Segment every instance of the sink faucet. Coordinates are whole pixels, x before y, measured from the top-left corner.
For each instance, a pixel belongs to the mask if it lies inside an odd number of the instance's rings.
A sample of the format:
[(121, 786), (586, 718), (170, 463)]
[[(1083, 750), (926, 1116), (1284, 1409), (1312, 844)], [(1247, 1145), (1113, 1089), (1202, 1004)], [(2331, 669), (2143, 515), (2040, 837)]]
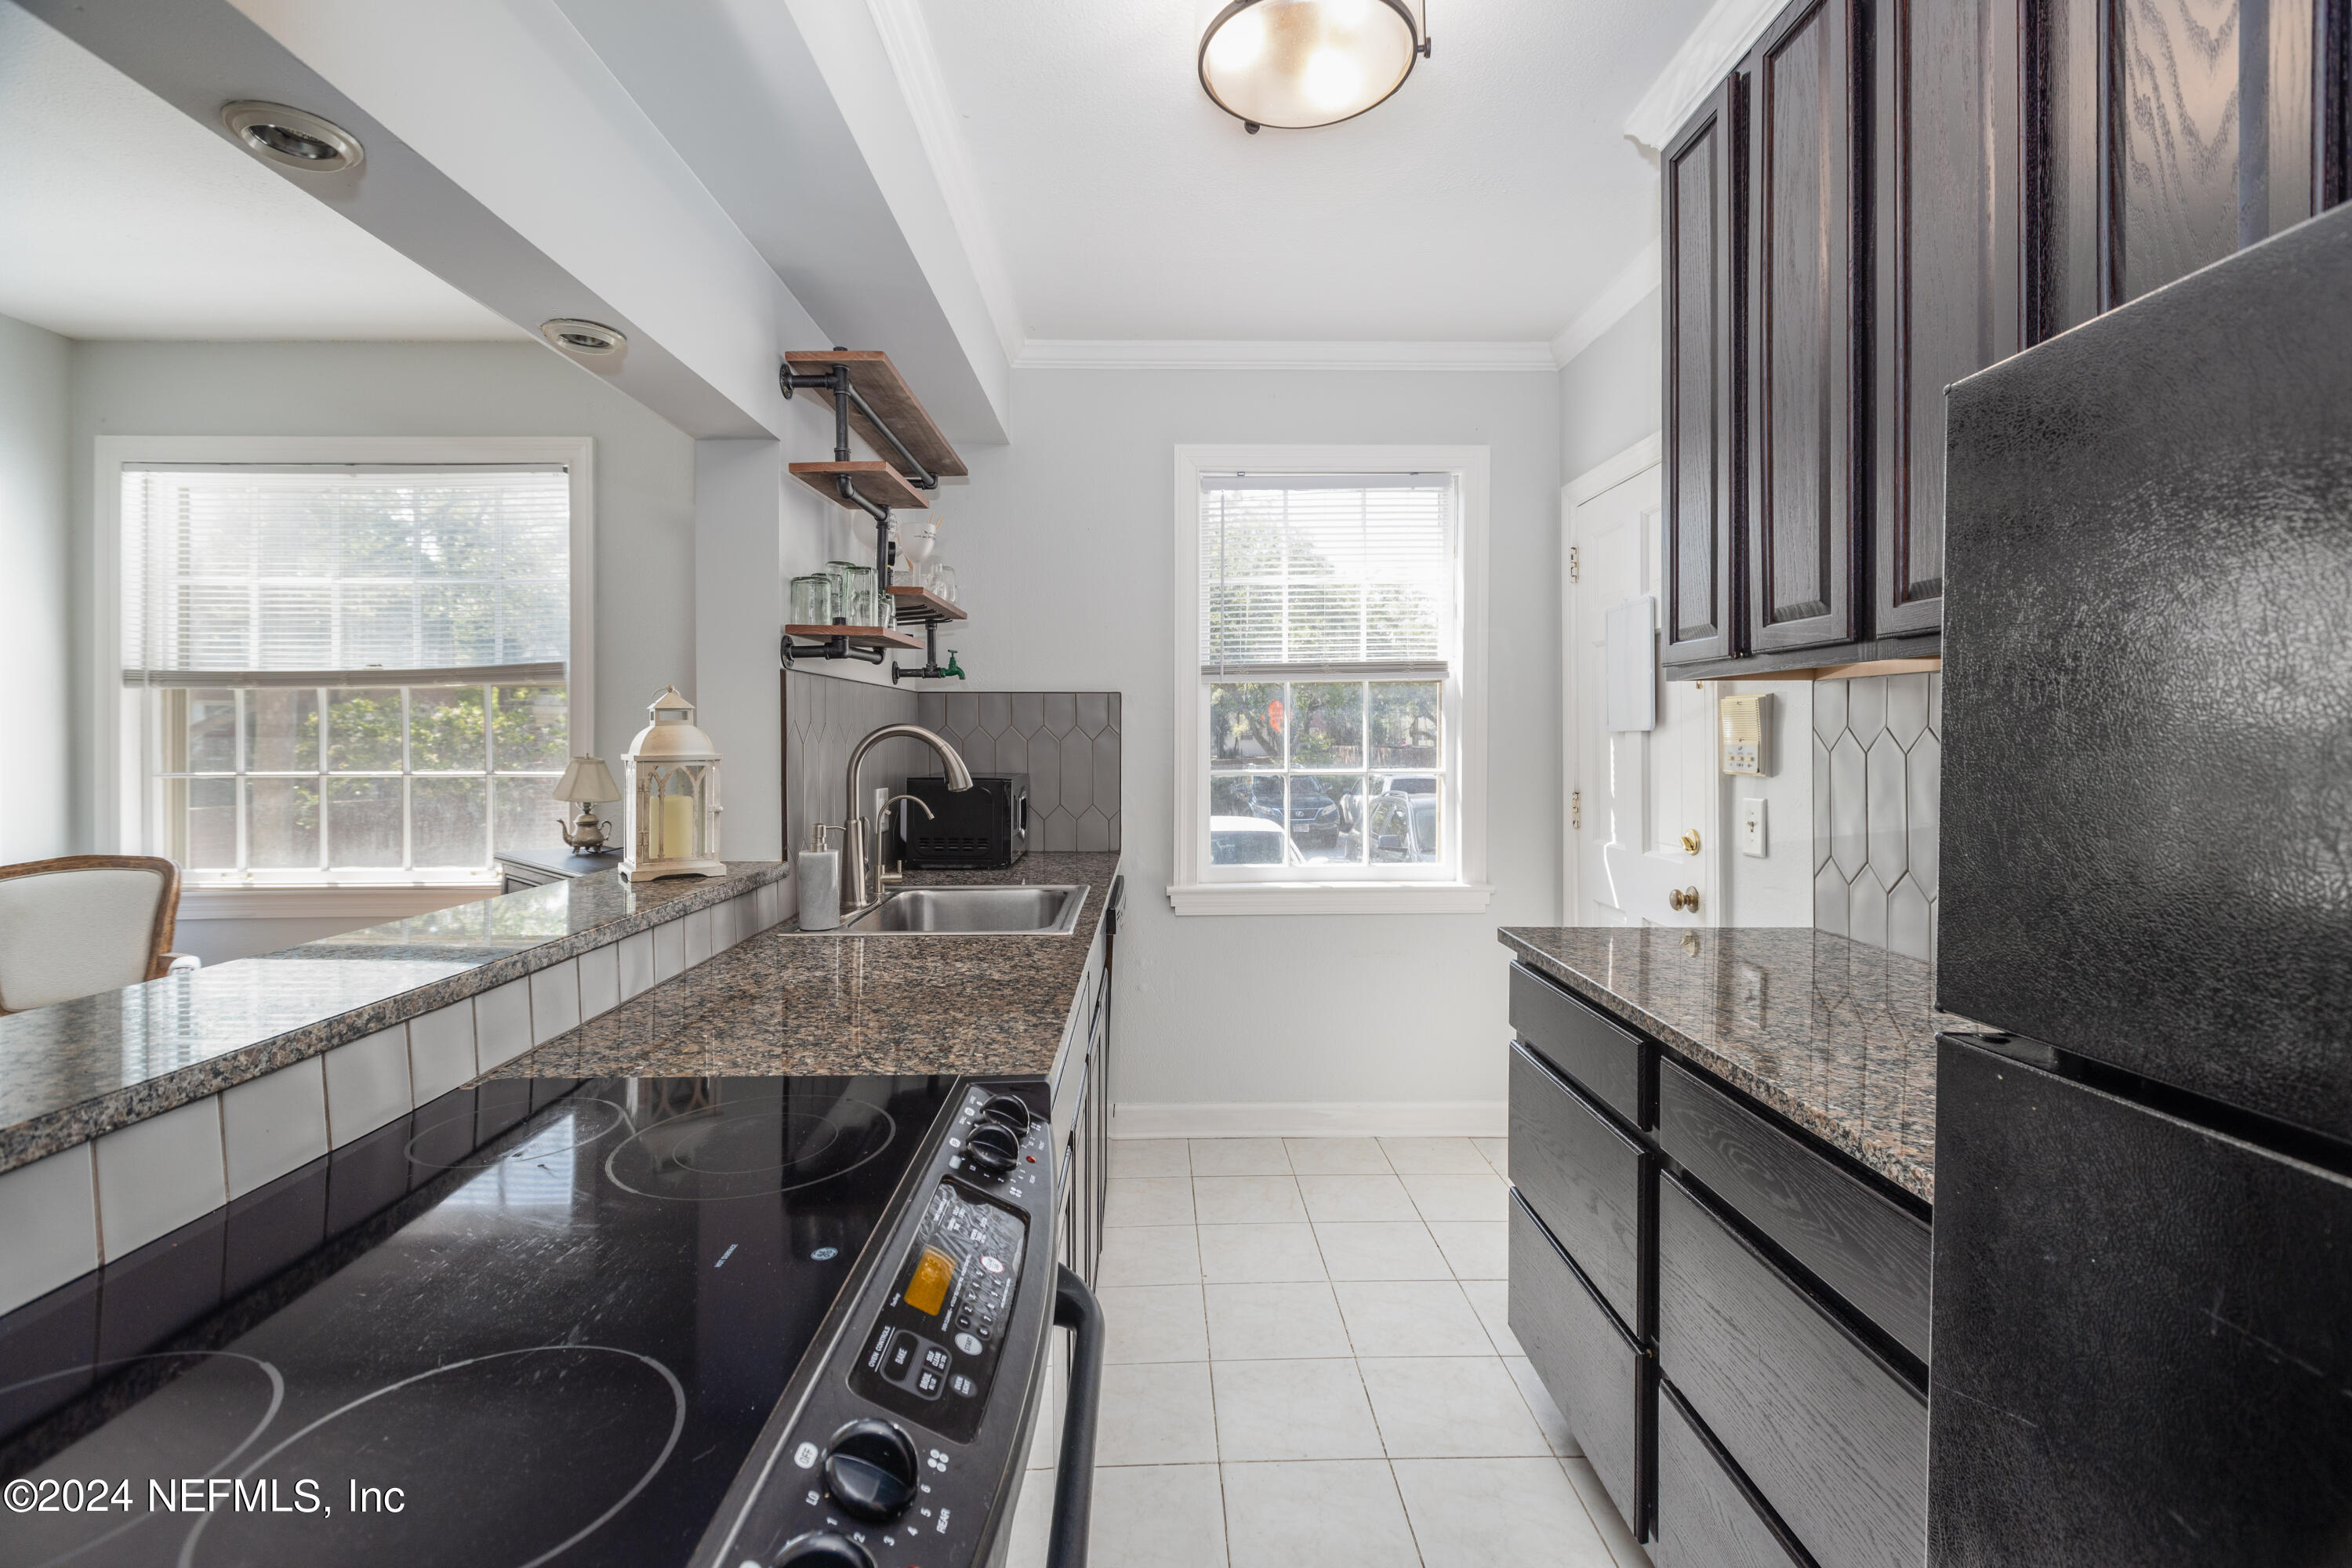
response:
[(911, 723), (895, 723), (879, 727), (858, 742), (850, 753), (845, 773), (846, 820), (843, 827), (844, 854), (841, 893), (844, 921), (879, 900), (879, 891), (872, 870), (866, 835), (870, 825), (857, 805), (860, 768), (868, 751), (882, 741), (903, 738), (919, 741), (929, 746), (940, 757), (950, 793), (971, 789), (972, 778), (961, 756), (948, 741), (928, 729)]

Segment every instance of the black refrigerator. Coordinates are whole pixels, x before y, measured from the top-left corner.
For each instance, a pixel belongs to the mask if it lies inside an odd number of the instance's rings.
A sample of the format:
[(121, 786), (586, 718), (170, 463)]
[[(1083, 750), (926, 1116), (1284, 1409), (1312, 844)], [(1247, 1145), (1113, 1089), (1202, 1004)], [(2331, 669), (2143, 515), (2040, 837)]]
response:
[(1939, 1042), (1928, 1552), (1937, 1566), (2352, 1564), (2352, 208), (2340, 208), (1958, 384), (1950, 394), (1939, 1005), (1999, 1031)]

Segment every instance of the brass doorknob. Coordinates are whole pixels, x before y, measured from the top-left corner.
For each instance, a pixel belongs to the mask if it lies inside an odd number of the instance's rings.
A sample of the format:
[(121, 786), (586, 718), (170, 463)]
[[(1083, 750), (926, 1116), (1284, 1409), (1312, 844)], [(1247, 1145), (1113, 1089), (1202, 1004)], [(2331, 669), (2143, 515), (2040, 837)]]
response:
[(1685, 889), (1670, 890), (1669, 900), (1670, 907), (1674, 911), (1696, 913), (1699, 910), (1700, 900), (1699, 889), (1694, 887)]
[(1700, 836), (1696, 830), (1689, 830), (1680, 834), (1680, 845), (1685, 854), (1696, 856), (1700, 853), (1701, 846)]

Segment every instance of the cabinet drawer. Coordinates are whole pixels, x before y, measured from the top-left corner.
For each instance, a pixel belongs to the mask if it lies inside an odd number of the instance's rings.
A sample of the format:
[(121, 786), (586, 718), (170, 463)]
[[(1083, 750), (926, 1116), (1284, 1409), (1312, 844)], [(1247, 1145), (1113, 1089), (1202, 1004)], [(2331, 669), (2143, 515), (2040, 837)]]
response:
[(1659, 1361), (1661, 1371), (1822, 1568), (1914, 1568), (1924, 1560), (1927, 1426), (1926, 1402), (1857, 1338), (1704, 1207), (1680, 1183), (1666, 1175), (1658, 1182)]
[(1514, 961), (1510, 973), (1510, 1020), (1516, 1036), (1592, 1096), (1637, 1127), (1648, 1128), (1649, 1097), (1643, 1093), (1646, 1047), (1639, 1037), (1524, 964)]
[(1508, 1163), (1511, 1180), (1528, 1206), (1570, 1255), (1626, 1327), (1638, 1337), (1648, 1326), (1646, 1292), (1641, 1289), (1642, 1191), (1648, 1158), (1643, 1147), (1547, 1068), (1523, 1045), (1514, 1043), (1510, 1063)]
[(1507, 1321), (1621, 1514), (1640, 1532), (1648, 1474), (1646, 1396), (1651, 1392), (1644, 1359), (1516, 1194), (1509, 1208)]
[(1658, 1510), (1656, 1537), (1650, 1552), (1657, 1568), (1806, 1568), (1801, 1558), (1782, 1541), (1779, 1527), (1769, 1521), (1707, 1438), (1692, 1423), (1669, 1386), (1661, 1388), (1658, 1397)]
[(1928, 1225), (1802, 1142), (1670, 1060), (1659, 1067), (1659, 1145), (1719, 1199), (1797, 1258), (1855, 1309), (1924, 1362), (1928, 1360), (1931, 1237)]

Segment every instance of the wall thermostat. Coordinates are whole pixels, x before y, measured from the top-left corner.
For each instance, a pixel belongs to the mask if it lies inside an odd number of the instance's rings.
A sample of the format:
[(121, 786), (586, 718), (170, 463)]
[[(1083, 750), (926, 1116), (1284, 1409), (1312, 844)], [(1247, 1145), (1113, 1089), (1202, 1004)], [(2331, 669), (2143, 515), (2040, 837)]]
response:
[(1723, 696), (1718, 701), (1720, 770), (1727, 774), (1766, 776), (1772, 771), (1769, 751), (1769, 706), (1772, 697), (1768, 693), (1750, 696)]

